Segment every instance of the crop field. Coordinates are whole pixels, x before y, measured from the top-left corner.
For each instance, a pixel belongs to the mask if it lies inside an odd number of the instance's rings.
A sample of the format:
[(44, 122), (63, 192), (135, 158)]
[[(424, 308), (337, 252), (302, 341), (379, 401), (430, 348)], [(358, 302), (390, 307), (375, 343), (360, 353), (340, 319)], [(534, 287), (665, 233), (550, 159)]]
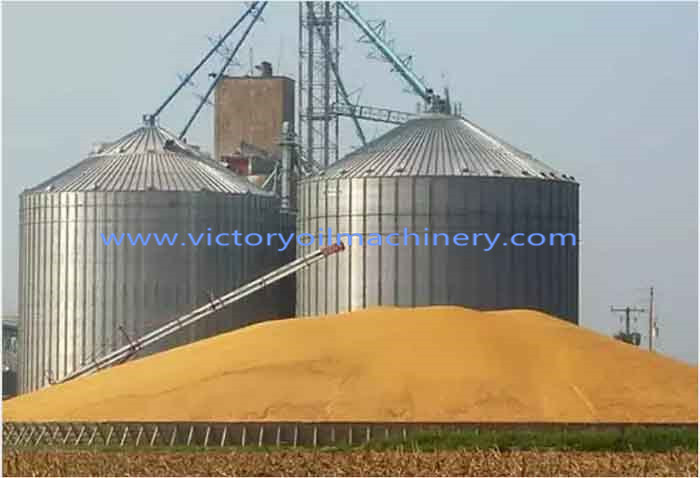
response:
[(268, 452), (239, 451), (226, 452), (138, 452), (40, 451), (33, 452), (9, 451), (3, 457), (3, 476), (268, 476), (273, 475), (292, 476), (358, 476), (362, 475), (387, 476), (445, 476), (450, 475), (501, 476), (698, 476), (698, 458), (695, 453), (680, 451), (659, 453), (631, 452), (594, 452), (466, 450), (437, 450), (429, 452), (406, 450), (360, 450), (342, 451), (281, 450)]
[(563, 431), (494, 431), (477, 434), (466, 432), (442, 433), (426, 432), (415, 435), (408, 442), (380, 441), (362, 445), (330, 448), (252, 447), (206, 448), (114, 448), (80, 449), (18, 448), (6, 450), (3, 456), (3, 476), (248, 476), (285, 475), (308, 476), (354, 476), (363, 475), (386, 476), (436, 476), (455, 475), (492, 476), (698, 476), (698, 431), (688, 427), (661, 429), (631, 428), (624, 431), (575, 430)]

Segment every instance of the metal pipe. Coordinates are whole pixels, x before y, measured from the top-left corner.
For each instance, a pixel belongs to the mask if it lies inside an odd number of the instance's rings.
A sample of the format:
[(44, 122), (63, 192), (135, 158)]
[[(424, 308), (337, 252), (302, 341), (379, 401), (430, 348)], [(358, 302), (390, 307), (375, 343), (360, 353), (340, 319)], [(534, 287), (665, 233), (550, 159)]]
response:
[(239, 25), (255, 8), (259, 2), (255, 1), (251, 5), (235, 23), (220, 39), (193, 69), (181, 82), (178, 86), (165, 100), (150, 117), (151, 121), (155, 119), (173, 99), (185, 85), (189, 83), (192, 78), (208, 60), (223, 44)]
[(268, 2), (263, 2), (260, 8), (255, 11), (253, 19), (244, 32), (241, 38), (238, 42), (207, 91), (203, 97), (180, 134), (178, 138), (182, 140), (204, 105), (207, 101), (213, 90), (223, 76), (226, 70), (229, 66), (240, 48), (267, 5)]
[(282, 147), (282, 153), (280, 177), (280, 186), (281, 208), (284, 212), (290, 210), (291, 172), (291, 164), (294, 145), (294, 134), (288, 122), (284, 122), (282, 129), (282, 136), (280, 144)]
[(320, 249), (301, 257), (230, 292), (218, 298), (214, 298), (207, 304), (196, 309), (189, 313), (179, 317), (135, 340), (127, 346), (121, 347), (88, 365), (76, 370), (57, 382), (61, 383), (115, 364), (127, 356), (184, 328), (218, 311), (222, 308), (232, 304), (263, 288), (284, 278), (331, 255), (344, 250), (344, 246), (341, 242)]
[(315, 148), (313, 123), (314, 121), (314, 93), (313, 89), (314, 75), (314, 47), (313, 10), (313, 2), (311, 5), (307, 4), (307, 36), (308, 40), (307, 63), (306, 67), (307, 71), (307, 99), (306, 112), (307, 126), (306, 149), (305, 154), (311, 161), (315, 160), (314, 148)]
[[(334, 8), (335, 20), (335, 43), (336, 45), (334, 62), (336, 66), (336, 70), (334, 73), (336, 77), (336, 80), (340, 88), (345, 88), (340, 79), (340, 47), (341, 43), (340, 30), (340, 8), (336, 1)], [(340, 158), (339, 153), (340, 155), (339, 140), (340, 122), (336, 117), (334, 137), (336, 138), (334, 156), (337, 160)], [(335, 88), (335, 94), (334, 103), (338, 104), (339, 98), (339, 88)], [(362, 133), (361, 141), (363, 146), (367, 143), (364, 137), (364, 133)], [(359, 126), (359, 121), (354, 121), (356, 131)]]
[(296, 126), (299, 137), (303, 139), (303, 130), (302, 126), (303, 122), (303, 93), (304, 89), (303, 80), (303, 35), (304, 31), (303, 18), (303, 3), (299, 1), (298, 6), (298, 58), (297, 67), (298, 71), (297, 82), (297, 95)]
[[(324, 86), (323, 103), (324, 112), (323, 137), (324, 144), (323, 163), (326, 168), (330, 165), (330, 98), (330, 89), (331, 85), (330, 74), (330, 62), (327, 60), (323, 66), (323, 82)], [(322, 43), (324, 44), (323, 50), (328, 60), (332, 58), (330, 50), (330, 2), (323, 2), (323, 8), (324, 26), (322, 31), (317, 21), (316, 23)], [(312, 15), (315, 13), (312, 10)]]

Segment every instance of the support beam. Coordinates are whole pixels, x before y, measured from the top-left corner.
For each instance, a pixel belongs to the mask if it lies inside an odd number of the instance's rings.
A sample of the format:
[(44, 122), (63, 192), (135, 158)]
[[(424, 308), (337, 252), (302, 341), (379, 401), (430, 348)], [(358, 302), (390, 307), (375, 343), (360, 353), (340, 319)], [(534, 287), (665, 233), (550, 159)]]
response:
[(235, 58), (238, 51), (242, 45), (267, 5), (268, 2), (263, 2), (261, 6), (256, 9), (252, 20), (220, 70), (207, 91), (200, 100), (200, 102), (195, 110), (192, 114), (179, 136), (179, 139), (183, 139), (204, 105), (207, 103), (210, 96), (216, 86), (224, 75), (226, 71)]
[[(313, 11), (312, 2), (307, 2), (307, 8), (314, 24), (316, 24), (317, 30), (323, 44), (323, 49), (326, 56), (326, 67), (330, 69), (333, 73), (337, 84), (337, 91), (342, 98), (344, 104), (349, 108), (345, 109), (352, 111), (353, 105), (340, 75), (338, 66), (332, 55), (332, 49), (328, 41), (329, 36), (323, 37), (319, 23)], [(349, 116), (353, 121), (356, 133), (363, 146), (366, 144), (366, 138), (357, 117), (351, 114)], [(326, 110), (328, 114), (337, 114), (333, 108), (337, 102), (333, 105), (328, 104)], [(327, 94), (325, 99), (330, 99)], [(329, 93), (327, 89), (324, 93)]]
[(340, 116), (348, 116), (360, 120), (364, 120), (398, 125), (402, 124), (417, 116), (414, 114), (400, 111), (363, 105), (353, 105), (335, 104), (332, 108), (335, 113)]
[(339, 56), (339, 26), (338, 15), (339, 9), (334, 2), (299, 2), (299, 74), (298, 83), (299, 111), (299, 135), (302, 153), (308, 161), (320, 163), (324, 168), (338, 160), (339, 151), (339, 140), (338, 117), (332, 112), (330, 107), (339, 95), (338, 75), (334, 71), (333, 65), (337, 68)]
[(146, 115), (149, 121), (154, 123), (156, 119), (169, 103), (170, 103), (183, 87), (191, 81), (193, 77), (209, 59), (225, 42), (246, 17), (254, 11), (259, 2), (254, 1), (239, 19), (234, 24), (213, 46), (201, 60), (185, 77), (181, 78), (181, 82), (178, 86), (151, 115)]

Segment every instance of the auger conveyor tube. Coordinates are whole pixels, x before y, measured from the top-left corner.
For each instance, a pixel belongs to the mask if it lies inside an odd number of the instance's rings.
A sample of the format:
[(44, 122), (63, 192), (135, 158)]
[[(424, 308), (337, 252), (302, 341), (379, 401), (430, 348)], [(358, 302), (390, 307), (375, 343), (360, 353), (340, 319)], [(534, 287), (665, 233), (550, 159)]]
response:
[(345, 249), (344, 244), (341, 242), (315, 251), (299, 258), (234, 290), (220, 297), (213, 299), (207, 304), (196, 309), (185, 315), (179, 317), (133, 341), (129, 344), (113, 351), (85, 366), (72, 372), (56, 383), (62, 383), (70, 380), (110, 366), (126, 358), (137, 351), (166, 337), (238, 301), (255, 292), (327, 257)]
[(433, 100), (431, 92), (425, 84), (422, 79), (418, 77), (401, 57), (392, 49), (391, 45), (382, 38), (359, 13), (355, 7), (350, 2), (344, 1), (339, 1), (338, 4), (350, 18), (360, 29), (367, 38), (371, 40), (373, 44), (398, 73), (404, 78), (416, 94), (428, 103)]

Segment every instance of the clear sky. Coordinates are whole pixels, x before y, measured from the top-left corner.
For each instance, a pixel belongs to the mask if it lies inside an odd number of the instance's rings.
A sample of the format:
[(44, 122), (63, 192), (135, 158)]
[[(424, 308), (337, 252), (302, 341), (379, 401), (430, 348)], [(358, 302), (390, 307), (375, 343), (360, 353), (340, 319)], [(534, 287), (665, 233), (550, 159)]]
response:
[[(697, 364), (698, 310), (698, 57), (697, 6), (693, 3), (418, 3), (362, 3), (361, 10), (367, 18), (385, 18), (400, 50), (414, 55), (416, 70), (438, 89), (448, 84), (453, 98), (463, 103), (463, 115), (556, 168), (575, 176), (581, 182), (581, 324), (610, 335), (620, 326), (618, 317), (610, 312), (610, 305), (644, 304), (648, 286), (655, 285), (661, 333), (658, 344), (663, 353)], [(206, 35), (225, 31), (244, 9), (239, 3), (3, 3), (3, 79), (2, 246), (3, 314), (17, 312), (18, 193), (83, 159), (93, 143), (117, 138), (140, 124), (141, 114), (151, 112), (177, 83), (177, 74), (186, 72), (209, 46)], [(405, 92), (401, 80), (385, 65), (365, 58), (368, 46), (354, 42), (359, 33), (348, 24), (343, 25), (342, 72), (350, 90), (361, 88), (361, 103), (415, 111), (417, 98)], [(297, 4), (271, 4), (240, 58), (247, 70), (251, 53), (255, 63), (268, 59), (279, 73), (297, 77)], [(178, 131), (197, 102), (190, 88), (162, 116), (162, 125)], [(206, 109), (189, 134), (189, 140), (212, 150), (212, 111)], [(343, 123), (343, 151), (357, 145), (350, 124)], [(219, 68), (216, 62), (197, 79), (198, 92), (206, 90), (206, 74)], [(384, 126), (366, 125), (370, 137), (383, 132)], [(640, 317), (639, 330), (646, 331), (646, 317)]]

